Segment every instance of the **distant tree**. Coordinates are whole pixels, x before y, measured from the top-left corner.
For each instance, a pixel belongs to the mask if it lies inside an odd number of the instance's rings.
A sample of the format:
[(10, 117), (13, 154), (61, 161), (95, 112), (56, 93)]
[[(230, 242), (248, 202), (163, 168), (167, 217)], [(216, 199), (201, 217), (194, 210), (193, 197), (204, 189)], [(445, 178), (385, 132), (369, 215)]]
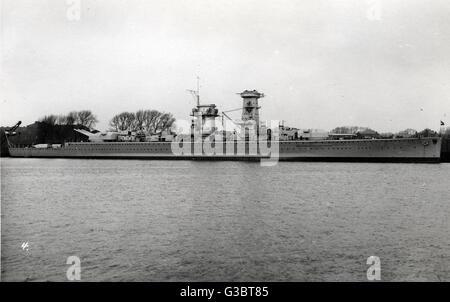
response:
[(122, 130), (120, 124), (120, 122), (119, 115), (115, 115), (110, 121), (109, 124), (111, 128), (111, 130), (116, 131)]
[(115, 130), (117, 131), (134, 130), (134, 128), (136, 117), (134, 113), (128, 112), (123, 112), (121, 113), (116, 115), (112, 118), (110, 122), (110, 126)]
[(68, 125), (73, 125), (78, 123), (78, 113), (76, 111), (72, 111), (67, 114), (65, 118), (65, 124)]
[(384, 132), (386, 133), (381, 133), (380, 136), (382, 138), (394, 138), (394, 134), (390, 132)]
[(58, 115), (57, 117), (56, 124), (61, 125), (65, 125), (67, 121), (67, 116), (65, 115)]
[(161, 132), (165, 130), (169, 129), (174, 125), (175, 119), (171, 113), (167, 113), (154, 110), (140, 110), (135, 113), (127, 112), (123, 112), (114, 116), (111, 120), (109, 124), (115, 131), (136, 130), (144, 130), (147, 132), (152, 134)]
[(53, 115), (47, 115), (39, 119), (40, 122), (50, 125), (55, 125), (58, 119), (58, 117), (57, 116), (52, 114)]
[(83, 111), (79, 111), (77, 114), (78, 119), (77, 120), (78, 124), (86, 127), (91, 128), (95, 126), (95, 125), (98, 121), (95, 115), (89, 110), (81, 110)]
[(438, 136), (438, 133), (428, 128), (427, 128), (423, 130), (418, 133), (418, 136), (423, 137), (433, 137)]
[(175, 119), (172, 114), (168, 113), (162, 113), (157, 123), (155, 128), (155, 132), (161, 132), (167, 130), (169, 130), (173, 125), (175, 121)]
[(93, 128), (98, 121), (95, 115), (89, 110), (84, 110), (82, 111), (73, 111), (65, 115), (55, 115), (53, 114), (47, 115), (39, 119), (39, 121), (48, 125), (76, 125), (83, 126), (87, 128)]
[(380, 136), (380, 134), (376, 131), (372, 129), (368, 128), (365, 128), (367, 129), (357, 131), (357, 137), (362, 138), (379, 138)]
[(417, 135), (418, 132), (416, 130), (409, 128), (395, 134), (396, 137), (405, 138), (418, 136)]
[(375, 131), (367, 127), (351, 126), (340, 126), (342, 127), (337, 127), (332, 130), (331, 133), (338, 134), (355, 134), (359, 132), (370, 131)]
[(138, 110), (135, 114), (135, 125), (136, 129), (141, 130), (143, 130), (146, 121), (146, 117), (148, 113), (148, 111), (142, 110)]
[(154, 133), (155, 131), (157, 122), (162, 113), (156, 110), (145, 110), (145, 116), (144, 127), (147, 132)]
[(175, 121), (175, 119), (171, 113), (168, 113), (160, 112), (156, 110), (147, 110), (146, 113), (144, 126), (147, 132), (152, 133), (158, 133), (171, 128)]

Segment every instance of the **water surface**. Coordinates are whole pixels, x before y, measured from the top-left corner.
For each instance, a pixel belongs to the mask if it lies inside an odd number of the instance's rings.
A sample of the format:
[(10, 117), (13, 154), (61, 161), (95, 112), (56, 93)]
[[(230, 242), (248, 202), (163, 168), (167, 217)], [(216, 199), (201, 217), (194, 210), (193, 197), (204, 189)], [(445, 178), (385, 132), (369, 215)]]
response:
[[(24, 159), (2, 158), (1, 163), (2, 281), (66, 281), (67, 257), (75, 255), (81, 259), (81, 281), (366, 281), (367, 257), (375, 255), (381, 258), (381, 275), (383, 281), (450, 281), (450, 164), (322, 163), (302, 163), (282, 162), (274, 167), (261, 167), (258, 163), (230, 162), (49, 159)], [(21, 248), (23, 242), (29, 242), (29, 248)]]

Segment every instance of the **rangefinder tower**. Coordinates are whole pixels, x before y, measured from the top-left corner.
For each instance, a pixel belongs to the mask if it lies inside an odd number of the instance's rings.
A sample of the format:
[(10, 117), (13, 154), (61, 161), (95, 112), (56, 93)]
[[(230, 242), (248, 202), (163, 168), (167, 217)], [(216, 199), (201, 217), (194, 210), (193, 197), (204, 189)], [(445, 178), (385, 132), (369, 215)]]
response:
[(259, 98), (264, 97), (264, 94), (259, 92), (255, 90), (249, 91), (251, 90), (246, 90), (239, 94), (243, 99), (242, 122), (242, 129), (244, 130), (245, 140), (250, 139), (248, 131), (252, 134), (257, 136), (252, 139), (257, 139), (259, 135), (259, 127), (260, 123), (259, 116), (259, 110), (260, 108), (258, 102)]

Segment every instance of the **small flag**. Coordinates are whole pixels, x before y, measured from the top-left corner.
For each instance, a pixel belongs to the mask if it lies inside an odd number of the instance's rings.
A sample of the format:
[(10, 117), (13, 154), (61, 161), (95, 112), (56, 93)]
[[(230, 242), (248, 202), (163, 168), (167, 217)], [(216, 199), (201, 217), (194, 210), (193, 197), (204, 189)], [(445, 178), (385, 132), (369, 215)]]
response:
[(446, 124), (442, 121), (440, 121), (440, 125), (443, 126)]

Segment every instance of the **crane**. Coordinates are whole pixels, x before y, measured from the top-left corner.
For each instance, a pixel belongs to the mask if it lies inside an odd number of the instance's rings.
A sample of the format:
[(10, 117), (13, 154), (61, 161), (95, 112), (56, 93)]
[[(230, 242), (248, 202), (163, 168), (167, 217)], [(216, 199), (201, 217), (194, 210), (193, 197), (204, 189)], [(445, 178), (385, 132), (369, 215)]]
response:
[[(3, 134), (1, 136), (0, 144), (3, 146), (6, 140), (7, 145), (10, 146), (10, 143), (8, 139), (8, 136), (11, 136), (16, 135), (16, 132), (15, 132), (21, 124), (21, 121), (18, 121), (15, 125), (10, 128), (5, 129)], [(2, 152), (3, 154), (3, 151)]]
[(238, 126), (238, 123), (236, 122), (231, 118), (224, 112), (222, 112), (222, 126), (223, 124), (223, 116), (224, 116), (236, 125)]
[(18, 121), (15, 125), (8, 129), (5, 129), (5, 134), (11, 136), (16, 134), (15, 130), (17, 130), (17, 128), (21, 125), (21, 121)]
[[(237, 110), (227, 110), (229, 111), (222, 112), (222, 125), (225, 129), (224, 121), (223, 117), (225, 117), (229, 120), (236, 126), (237, 126), (239, 130), (241, 127), (241, 125), (237, 122), (235, 121), (226, 114), (226, 112), (235, 111)], [(242, 139), (243, 137), (240, 132), (236, 132), (236, 129), (234, 129), (234, 134), (237, 135)], [(239, 110), (241, 109), (240, 107)]]

